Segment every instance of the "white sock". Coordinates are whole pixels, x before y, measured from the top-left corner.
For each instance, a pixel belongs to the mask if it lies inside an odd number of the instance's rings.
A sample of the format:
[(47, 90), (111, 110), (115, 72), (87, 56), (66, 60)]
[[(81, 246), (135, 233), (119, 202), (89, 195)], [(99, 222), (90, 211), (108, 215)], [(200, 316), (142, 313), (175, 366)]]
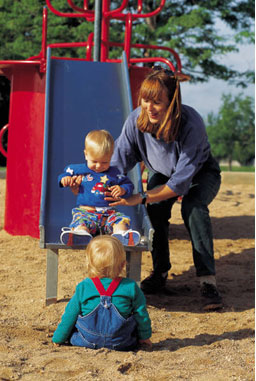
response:
[(74, 228), (73, 232), (76, 233), (76, 232), (82, 234), (90, 236), (92, 235), (87, 231), (88, 230), (82, 229), (78, 226), (79, 227)]
[[(129, 230), (118, 230), (112, 233), (115, 234), (119, 234), (123, 235), (127, 233), (133, 231), (134, 232), (136, 232), (131, 229), (127, 229)], [(139, 234), (138, 231), (137, 233)]]
[(113, 234), (121, 234), (121, 235), (125, 233), (126, 232), (128, 231), (126, 230), (115, 230), (117, 231), (113, 232)]

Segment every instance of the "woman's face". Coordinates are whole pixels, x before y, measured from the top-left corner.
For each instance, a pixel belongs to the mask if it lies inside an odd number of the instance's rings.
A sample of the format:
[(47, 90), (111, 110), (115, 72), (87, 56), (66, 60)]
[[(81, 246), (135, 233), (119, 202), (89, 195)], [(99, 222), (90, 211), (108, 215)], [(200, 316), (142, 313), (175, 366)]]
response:
[(170, 102), (169, 101), (168, 97), (165, 91), (162, 91), (162, 92), (157, 100), (153, 100), (142, 98), (141, 103), (142, 108), (145, 110), (148, 116), (149, 120), (152, 124), (156, 124), (161, 122), (164, 118), (165, 114)]

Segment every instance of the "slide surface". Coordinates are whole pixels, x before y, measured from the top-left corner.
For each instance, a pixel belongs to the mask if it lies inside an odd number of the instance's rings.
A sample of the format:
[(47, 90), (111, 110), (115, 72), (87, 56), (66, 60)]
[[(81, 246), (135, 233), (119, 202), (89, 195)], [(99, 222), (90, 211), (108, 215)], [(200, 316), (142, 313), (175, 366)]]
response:
[[(40, 217), (40, 247), (66, 248), (59, 241), (61, 227), (68, 226), (71, 220), (71, 211), (75, 204), (75, 197), (69, 189), (63, 189), (58, 186), (57, 178), (67, 164), (84, 163), (84, 137), (91, 129), (107, 129), (115, 139), (119, 136), (124, 122), (132, 108), (128, 69), (125, 63), (111, 63), (93, 62), (56, 59), (50, 58), (50, 48), (48, 54), (46, 85), (45, 123), (43, 172)], [(132, 228), (140, 231), (141, 235), (146, 237), (145, 243), (133, 248), (137, 250), (151, 250), (153, 231), (145, 206), (139, 205), (135, 207), (118, 207), (118, 210), (122, 211), (130, 216), (132, 220)], [(135, 192), (140, 191), (142, 187), (139, 164), (128, 174), (135, 186)]]

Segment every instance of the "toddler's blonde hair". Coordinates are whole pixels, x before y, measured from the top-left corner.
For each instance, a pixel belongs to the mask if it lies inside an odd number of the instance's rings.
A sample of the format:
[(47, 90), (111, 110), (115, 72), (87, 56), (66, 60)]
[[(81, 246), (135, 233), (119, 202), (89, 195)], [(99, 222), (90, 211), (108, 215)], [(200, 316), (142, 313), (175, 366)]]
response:
[(106, 155), (112, 155), (114, 150), (114, 140), (112, 136), (108, 131), (104, 130), (93, 130), (89, 132), (85, 138), (85, 150), (89, 153), (91, 153), (100, 157), (102, 157)]
[(124, 248), (121, 242), (116, 238), (109, 235), (99, 235), (92, 239), (88, 245), (86, 250), (87, 258), (87, 273), (90, 278), (98, 277), (99, 278), (115, 278), (121, 275), (125, 263), (126, 257)]

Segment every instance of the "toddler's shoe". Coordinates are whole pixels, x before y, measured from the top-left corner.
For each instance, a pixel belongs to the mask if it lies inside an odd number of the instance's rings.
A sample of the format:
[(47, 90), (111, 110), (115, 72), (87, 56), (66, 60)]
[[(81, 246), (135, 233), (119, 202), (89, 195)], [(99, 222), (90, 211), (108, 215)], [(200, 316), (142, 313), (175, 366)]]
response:
[(73, 230), (71, 228), (67, 228), (63, 227), (62, 232), (60, 236), (60, 240), (62, 244), (69, 246), (78, 245), (87, 245), (90, 241), (92, 239), (92, 235), (86, 231), (81, 229), (82, 230), (77, 229)]
[(126, 231), (120, 231), (116, 233), (113, 233), (112, 236), (116, 237), (123, 245), (130, 246), (135, 246), (139, 244), (140, 242), (140, 237), (141, 239), (140, 233), (134, 230), (130, 229)]

